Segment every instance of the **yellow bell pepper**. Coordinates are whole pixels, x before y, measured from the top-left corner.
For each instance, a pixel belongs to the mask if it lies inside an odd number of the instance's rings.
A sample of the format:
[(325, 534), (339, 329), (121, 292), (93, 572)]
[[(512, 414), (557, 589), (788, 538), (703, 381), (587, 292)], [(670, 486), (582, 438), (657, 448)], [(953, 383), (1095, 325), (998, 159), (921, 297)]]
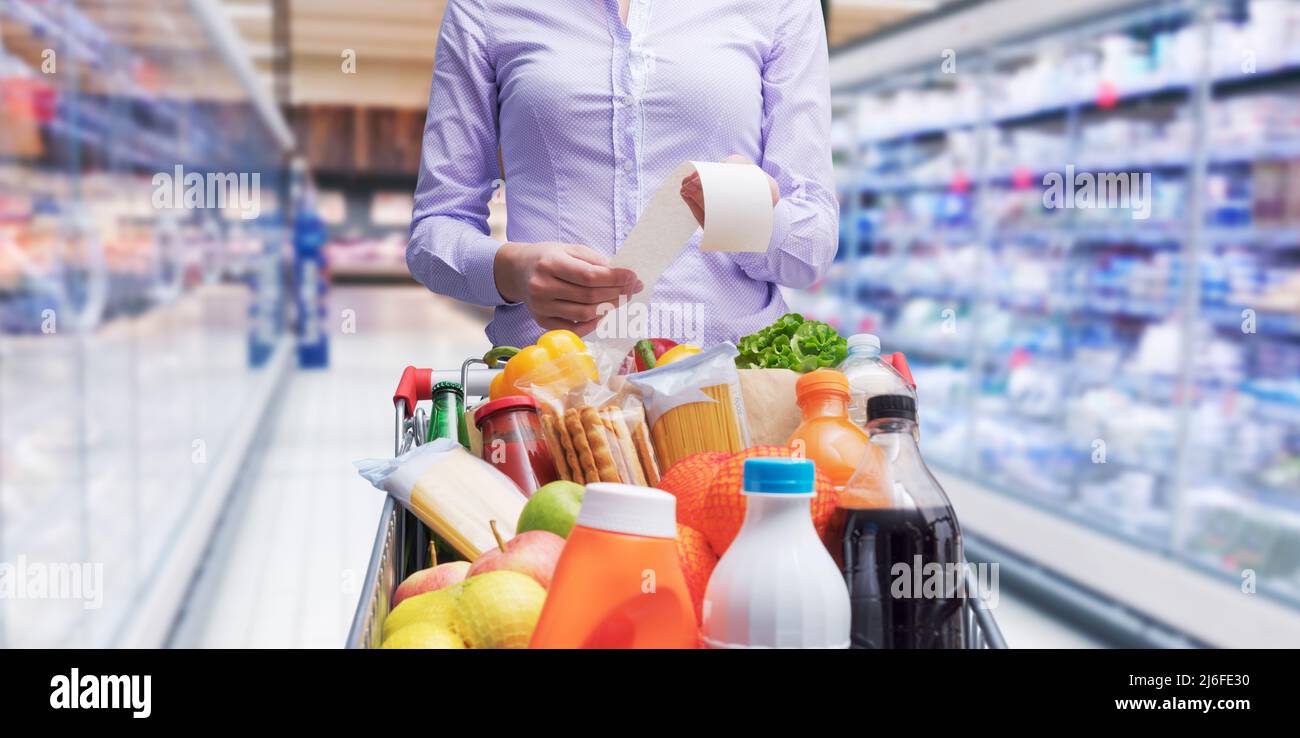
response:
[(553, 330), (545, 333), (537, 340), (536, 345), (545, 349), (555, 358), (566, 354), (586, 351), (585, 343), (574, 332), (567, 330)]
[(489, 400), (495, 400), (509, 395), (505, 390), (505, 383), (504, 385), (505, 376), (504, 371), (498, 373), (490, 383), (489, 392)]
[(656, 367), (660, 367), (674, 362), (687, 357), (701, 353), (702, 349), (696, 346), (688, 344), (680, 344), (662, 354), (656, 361)]
[[(598, 373), (594, 359), (588, 354), (585, 344), (576, 334), (568, 330), (552, 330), (543, 334), (534, 345), (523, 348), (510, 358), (500, 376), (494, 380), (490, 388), (490, 399), (528, 393), (517, 384), (526, 377), (529, 385), (540, 386), (562, 382), (566, 387), (575, 386), (584, 380), (597, 381)], [(544, 366), (548, 369), (536, 371)]]

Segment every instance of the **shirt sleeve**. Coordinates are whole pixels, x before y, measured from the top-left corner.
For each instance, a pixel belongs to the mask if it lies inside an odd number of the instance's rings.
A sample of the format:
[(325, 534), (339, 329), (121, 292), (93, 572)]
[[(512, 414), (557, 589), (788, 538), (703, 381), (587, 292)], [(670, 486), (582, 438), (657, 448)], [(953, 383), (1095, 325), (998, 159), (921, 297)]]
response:
[(449, 0), (440, 27), (406, 258), (412, 276), (431, 290), (463, 301), (489, 306), (506, 304), (495, 285), (494, 260), (501, 243), (488, 234), (488, 201), (499, 178), (497, 92), (489, 36), (481, 0)]
[(777, 181), (782, 196), (774, 209), (772, 234), (767, 253), (740, 253), (732, 256), (749, 277), (795, 288), (807, 287), (823, 277), (837, 250), (839, 207), (835, 192), (830, 145), (831, 118), (827, 44), (821, 9), (814, 3), (779, 3), (782, 11), (772, 47), (765, 60), (762, 72), (762, 90), (764, 107), (762, 168)]

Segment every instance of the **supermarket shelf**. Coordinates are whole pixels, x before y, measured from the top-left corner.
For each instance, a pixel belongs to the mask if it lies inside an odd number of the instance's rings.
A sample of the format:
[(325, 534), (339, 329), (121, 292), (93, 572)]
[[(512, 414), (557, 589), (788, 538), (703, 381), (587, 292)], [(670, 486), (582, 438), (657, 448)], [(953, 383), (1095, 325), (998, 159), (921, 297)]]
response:
[[(840, 180), (840, 186), (846, 189), (855, 185), (864, 192), (899, 193), (932, 190), (950, 191), (960, 188), (994, 185), (1018, 187), (1020, 183), (1039, 181), (1048, 173), (1061, 173), (1071, 166), (1076, 173), (1167, 171), (1187, 169), (1194, 164), (1185, 151), (1180, 153), (1146, 157), (1082, 157), (1073, 161), (1062, 159), (1052, 166), (1041, 162), (1011, 171), (993, 172), (981, 175), (977, 172), (962, 172), (961, 176), (918, 176), (865, 174), (857, 178), (845, 177)], [(1300, 141), (1282, 141), (1263, 146), (1233, 145), (1213, 145), (1208, 157), (1208, 165), (1220, 167), (1300, 158)]]
[(220, 456), (205, 485), (185, 513), (165, 549), (167, 553), (157, 561), (155, 570), (140, 584), (139, 603), (131, 619), (113, 641), (113, 646), (129, 648), (158, 648), (164, 646), (213, 534), (265, 419), (280, 391), (291, 364), (292, 348), (288, 339), (281, 339), (268, 363), (259, 371), (256, 384), (247, 394), (247, 410), (230, 435), (228, 450)]
[(1230, 582), (1189, 567), (1181, 560), (1139, 547), (1022, 502), (960, 475), (939, 471), (935, 474), (947, 491), (965, 527), (998, 546), (1044, 565), (1055, 573), (1135, 609), (1181, 633), (1214, 646), (1230, 648), (1300, 648), (1300, 621), (1292, 608), (1262, 595), (1246, 595)]
[[(1241, 470), (1271, 458), (1274, 479), (1292, 479), (1300, 431), (1293, 367), (1300, 366), (1300, 311), (1287, 292), (1300, 252), (1300, 227), (1283, 186), (1300, 171), (1300, 143), (1293, 124), (1300, 60), (1293, 38), (1266, 29), (1253, 4), (1206, 0), (1127, 10), (1099, 19), (1028, 29), (1008, 46), (961, 51), (964, 77), (947, 80), (933, 69), (872, 75), (873, 81), (837, 89), (836, 184), (843, 195), (841, 259), (814, 305), (818, 312), (870, 330), (934, 375), (952, 406), (939, 411), (962, 422), (926, 426), (937, 461), (976, 475), (1001, 505), (1024, 507), (1062, 527), (1108, 541), (1098, 552), (1125, 545), (1230, 596), (1237, 591), (1226, 563), (1256, 556), (1275, 573), (1258, 591), (1270, 610), (1294, 615), (1300, 603), (1299, 525), (1268, 528), (1268, 542), (1246, 533), (1217, 545), (1206, 495), (1221, 489), (1227, 512), (1254, 521), (1277, 521), (1294, 509), (1296, 498)], [(1057, 211), (1038, 207), (1036, 186), (1045, 172), (1063, 172), (1067, 163), (1077, 172), (1151, 171), (1154, 185), (1150, 220), (1132, 220), (1128, 213), (1086, 209)], [(1037, 50), (1064, 48), (1127, 75), (1146, 62), (1167, 74), (1096, 97), (1071, 79), (1028, 94), (1030, 83), (1051, 79), (1053, 60)], [(1261, 55), (1289, 61), (1253, 75), (1235, 74), (1221, 58), (1204, 79), (1187, 78), (1189, 53), (1221, 30), (1230, 43), (1235, 33), (1269, 36)], [(986, 116), (933, 123), (912, 113), (972, 110), (983, 105)], [(957, 308), (964, 336), (939, 335), (939, 310)], [(1111, 445), (1105, 467), (1089, 463), (1092, 428)], [(1054, 553), (1027, 536), (1018, 551), (1051, 567)], [(1213, 613), (1218, 602), (1188, 596), (1180, 605)], [(1199, 642), (1213, 626), (1205, 622), (1178, 628)], [(1255, 308), (1255, 334), (1241, 332), (1246, 307)], [(1095, 556), (1089, 537), (1071, 563)], [(998, 108), (1008, 98), (1035, 102), (1021, 109)], [(999, 74), (1028, 73), (1009, 90)], [(1017, 0), (992, 0), (985, 8), (1021, 7)], [(907, 128), (881, 136), (879, 123)], [(1202, 536), (1206, 555), (1194, 552)]]
[[(57, 12), (46, 3), (15, 0), (0, 7), (0, 15), (38, 35), (57, 33), (68, 57), (83, 61), (91, 75), (106, 82), (108, 95), (73, 92), (71, 104), (61, 99), (56, 117), (45, 125), (45, 130), (65, 140), (106, 150), (111, 147), (115, 160), (150, 169), (168, 170), (177, 162), (195, 160), (187, 145), (208, 151), (208, 160), (221, 159), (237, 151), (219, 132), (196, 116), (186, 115), (186, 102), (168, 98), (145, 88), (129, 73), (138, 54), (112, 40), (88, 15), (71, 3), (59, 4)], [(281, 153), (293, 151), (294, 137), (282, 113), (259, 78), (238, 31), (218, 0), (186, 0), (187, 6), (210, 37), (212, 44), (246, 93), (247, 98)], [(117, 96), (136, 102), (148, 102), (148, 124), (134, 115), (123, 115), (110, 109), (110, 99)], [(16, 71), (20, 70), (35, 80), (45, 76), (18, 57), (0, 48), (0, 60)]]
[(283, 115), (267, 88), (261, 81), (240, 33), (223, 7), (217, 0), (188, 0), (189, 5), (201, 23), (210, 32), (214, 44), (241, 83), (267, 128), (286, 154), (292, 152), (295, 146), (295, 137)]
[[(1046, 224), (1035, 226), (1003, 226), (992, 229), (991, 240), (997, 242), (1067, 243), (1073, 245), (1108, 245), (1121, 244), (1138, 246), (1179, 248), (1188, 238), (1187, 227), (1175, 224), (1144, 224), (1134, 221), (1124, 225), (1066, 225)], [(891, 226), (866, 232), (859, 237), (860, 243), (891, 243), (907, 246), (949, 245), (980, 242), (978, 229), (971, 227), (917, 226)], [(1265, 250), (1286, 251), (1300, 250), (1300, 228), (1288, 227), (1206, 227), (1201, 234), (1205, 242), (1214, 246), (1251, 245)]]
[[(1018, 125), (1062, 117), (1073, 112), (1084, 111), (1108, 110), (1136, 103), (1148, 103), (1153, 101), (1185, 99), (1197, 84), (1195, 80), (1171, 80), (1155, 79), (1123, 89), (1116, 89), (1107, 95), (1108, 99), (1105, 103), (1099, 101), (1099, 95), (1061, 99), (1042, 105), (1018, 109), (994, 110), (988, 116), (987, 121), (976, 118), (955, 119), (928, 123), (922, 127), (899, 130), (863, 138), (860, 143), (865, 146), (909, 143), (911, 139), (934, 137), (957, 131), (980, 127), (987, 123), (998, 126)], [(1214, 78), (1211, 83), (1219, 94), (1241, 87), (1300, 81), (1300, 60), (1293, 62), (1247, 74), (1222, 75)]]

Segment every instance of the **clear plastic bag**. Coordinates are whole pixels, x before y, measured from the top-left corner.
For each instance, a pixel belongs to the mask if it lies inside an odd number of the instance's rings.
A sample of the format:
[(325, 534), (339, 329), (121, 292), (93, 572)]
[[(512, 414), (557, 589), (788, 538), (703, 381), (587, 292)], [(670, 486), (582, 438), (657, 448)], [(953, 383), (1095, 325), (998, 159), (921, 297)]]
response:
[(659, 482), (659, 469), (640, 398), (617, 373), (620, 362), (598, 345), (593, 345), (582, 361), (595, 360), (598, 378), (593, 381), (588, 373), (576, 371), (576, 360), (567, 355), (540, 366), (518, 380), (517, 385), (533, 397), (540, 406), (543, 435), (562, 478), (580, 483), (613, 482), (652, 486)]
[(498, 545), (490, 525), (493, 520), (504, 539), (511, 538), (526, 499), (511, 479), (488, 463), (476, 457), (455, 441), (443, 438), (416, 447), (396, 458), (359, 460), (354, 463), (360, 474), (377, 488), (385, 491), (471, 561)]
[(734, 362), (738, 352), (733, 344), (723, 343), (694, 355), (660, 367), (629, 375), (627, 380), (638, 392), (644, 404), (653, 444), (662, 468), (667, 469), (682, 458), (705, 451), (737, 452), (750, 446), (738, 371)]

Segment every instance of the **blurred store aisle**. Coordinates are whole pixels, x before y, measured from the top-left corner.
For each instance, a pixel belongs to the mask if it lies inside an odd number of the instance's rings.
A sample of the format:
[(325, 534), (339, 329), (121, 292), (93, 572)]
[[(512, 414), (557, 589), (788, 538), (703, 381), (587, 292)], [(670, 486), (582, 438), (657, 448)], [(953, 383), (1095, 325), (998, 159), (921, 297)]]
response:
[[(408, 363), (442, 368), (459, 365), (465, 356), (484, 351), (483, 317), (415, 286), (346, 286), (332, 290), (327, 322), (332, 326), (331, 365), (327, 370), (293, 372), (285, 380), (281, 399), (271, 411), (260, 453), (248, 459), (248, 471), (220, 528), (173, 639), (173, 645), (205, 647), (342, 647), (368, 560), (383, 497), (355, 474), (353, 459), (392, 455), (392, 393), (402, 368)], [(342, 332), (350, 315), (355, 317), (355, 333)]]

